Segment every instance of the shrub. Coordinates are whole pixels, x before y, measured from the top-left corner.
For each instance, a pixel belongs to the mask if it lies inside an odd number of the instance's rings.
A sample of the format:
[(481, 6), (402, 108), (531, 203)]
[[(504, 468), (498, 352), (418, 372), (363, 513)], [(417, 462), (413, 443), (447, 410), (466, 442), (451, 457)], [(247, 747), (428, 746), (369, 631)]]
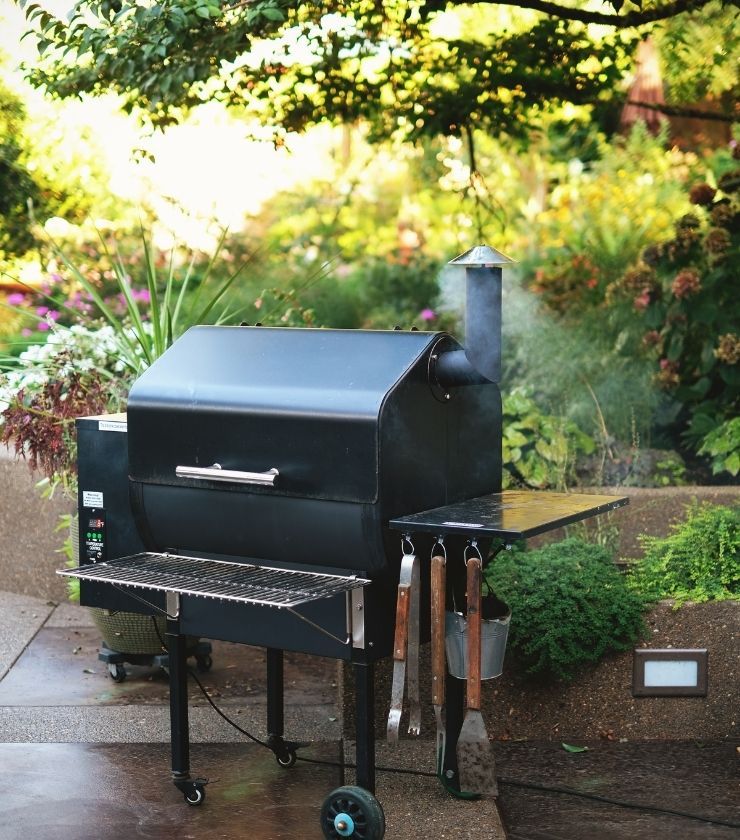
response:
[(630, 649), (643, 630), (642, 599), (629, 589), (624, 578), (614, 565), (608, 551), (600, 546), (571, 538), (531, 551), (514, 550), (499, 555), (486, 570), (487, 581), (496, 594), (510, 606), (512, 613), (509, 640), (509, 652), (517, 672), (530, 676), (572, 679), (583, 665), (596, 662), (608, 652)]
[(670, 534), (663, 538), (642, 536), (640, 541), (644, 549), (644, 556), (635, 566), (629, 581), (631, 588), (653, 602), (663, 598), (675, 598), (677, 607), (684, 601), (700, 602), (740, 598), (740, 506), (732, 507), (695, 504), (688, 509), (685, 521), (673, 525)]

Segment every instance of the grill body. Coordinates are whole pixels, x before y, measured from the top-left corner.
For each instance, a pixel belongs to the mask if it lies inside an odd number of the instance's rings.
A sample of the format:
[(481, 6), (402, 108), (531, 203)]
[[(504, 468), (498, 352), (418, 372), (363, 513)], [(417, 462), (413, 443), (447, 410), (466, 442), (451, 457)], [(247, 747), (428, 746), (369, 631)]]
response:
[[(283, 649), (351, 661), (355, 677), (357, 785), (374, 791), (374, 661), (392, 654), (402, 546), (424, 558), (443, 536), (448, 556), (446, 601), (454, 605), (464, 600), (466, 543), (486, 554), (491, 538), (516, 539), (605, 510), (602, 502), (552, 500), (555, 515), (532, 516), (525, 494), (501, 493), (502, 409), (498, 386), (474, 368), (457, 342), (445, 333), (193, 327), (133, 385), (126, 416), (78, 419), (80, 569), (66, 572), (81, 578), (81, 604), (167, 616), (173, 781), (191, 805), (202, 803), (206, 781), (190, 775), (187, 690), (187, 638), (192, 635), (262, 646), (267, 649), (267, 743), (283, 766), (290, 766), (300, 745), (283, 739)], [(463, 682), (449, 677), (446, 683), (446, 749), (443, 768), (448, 784), (460, 788), (454, 747), (462, 724)], [(429, 639), (429, 564), (421, 562), (419, 637)], [(498, 349), (490, 366), (495, 379)]]

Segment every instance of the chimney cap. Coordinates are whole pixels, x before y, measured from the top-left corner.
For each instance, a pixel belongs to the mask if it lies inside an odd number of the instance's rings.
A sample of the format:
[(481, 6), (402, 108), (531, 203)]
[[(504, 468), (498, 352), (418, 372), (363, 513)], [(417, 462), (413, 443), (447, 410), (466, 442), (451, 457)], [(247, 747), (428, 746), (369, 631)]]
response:
[(455, 258), (448, 262), (449, 265), (453, 265), (469, 267), (486, 267), (503, 266), (516, 262), (501, 252), (487, 245), (477, 245)]

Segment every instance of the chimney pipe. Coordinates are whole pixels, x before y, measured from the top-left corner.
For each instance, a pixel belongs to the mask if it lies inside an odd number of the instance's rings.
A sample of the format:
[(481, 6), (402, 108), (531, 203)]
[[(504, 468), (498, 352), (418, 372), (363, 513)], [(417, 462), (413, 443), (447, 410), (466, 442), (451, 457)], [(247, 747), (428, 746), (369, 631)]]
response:
[(487, 245), (479, 245), (450, 261), (449, 265), (464, 266), (466, 275), (465, 351), (452, 351), (440, 354), (435, 367), (435, 376), (438, 383), (444, 387), (452, 387), (473, 384), (498, 383), (501, 377), (501, 322), (502, 300), (502, 266), (514, 263), (510, 258)]

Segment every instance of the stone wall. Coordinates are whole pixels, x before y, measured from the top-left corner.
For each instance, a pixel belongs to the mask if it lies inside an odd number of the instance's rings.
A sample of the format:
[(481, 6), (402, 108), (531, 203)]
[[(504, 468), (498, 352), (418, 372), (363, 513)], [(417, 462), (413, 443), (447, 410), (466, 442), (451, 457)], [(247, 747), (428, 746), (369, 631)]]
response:
[(61, 602), (67, 597), (65, 581), (54, 573), (64, 564), (64, 557), (57, 552), (64, 538), (63, 534), (55, 531), (60, 513), (71, 511), (72, 504), (59, 495), (51, 500), (43, 499), (35, 485), (39, 477), (32, 475), (24, 462), (14, 462), (4, 450), (0, 462), (0, 590), (39, 597)]
[[(534, 739), (573, 740), (607, 737), (611, 739), (740, 739), (740, 658), (737, 651), (740, 638), (740, 601), (701, 604), (687, 604), (675, 611), (670, 603), (659, 604), (647, 614), (648, 637), (639, 645), (657, 648), (707, 648), (709, 652), (707, 697), (633, 697), (631, 693), (633, 657), (632, 651), (604, 658), (597, 666), (585, 670), (571, 683), (553, 682), (535, 685), (520, 681), (505, 665), (502, 677), (484, 682), (482, 688), (482, 710), (490, 737), (502, 740)], [(376, 731), (378, 739), (384, 737), (391, 690), (391, 663), (386, 660), (376, 665)], [(430, 692), (429, 645), (423, 645), (421, 655), (422, 737), (434, 738), (435, 727)], [(344, 666), (344, 720), (346, 737), (354, 738), (354, 701), (351, 668)], [(405, 734), (407, 723), (405, 714), (400, 731)]]
[[(740, 504), (740, 486), (688, 486), (684, 487), (650, 488), (585, 488), (577, 492), (625, 496), (629, 498), (629, 504), (610, 513), (576, 526), (576, 530), (581, 527), (593, 531), (598, 528), (617, 532), (617, 558), (636, 558), (642, 555), (638, 535), (645, 534), (661, 537), (668, 535), (671, 524), (684, 518), (686, 507), (694, 501), (723, 505)], [(563, 539), (565, 535), (564, 529), (557, 529), (530, 541), (530, 545), (534, 546)]]

